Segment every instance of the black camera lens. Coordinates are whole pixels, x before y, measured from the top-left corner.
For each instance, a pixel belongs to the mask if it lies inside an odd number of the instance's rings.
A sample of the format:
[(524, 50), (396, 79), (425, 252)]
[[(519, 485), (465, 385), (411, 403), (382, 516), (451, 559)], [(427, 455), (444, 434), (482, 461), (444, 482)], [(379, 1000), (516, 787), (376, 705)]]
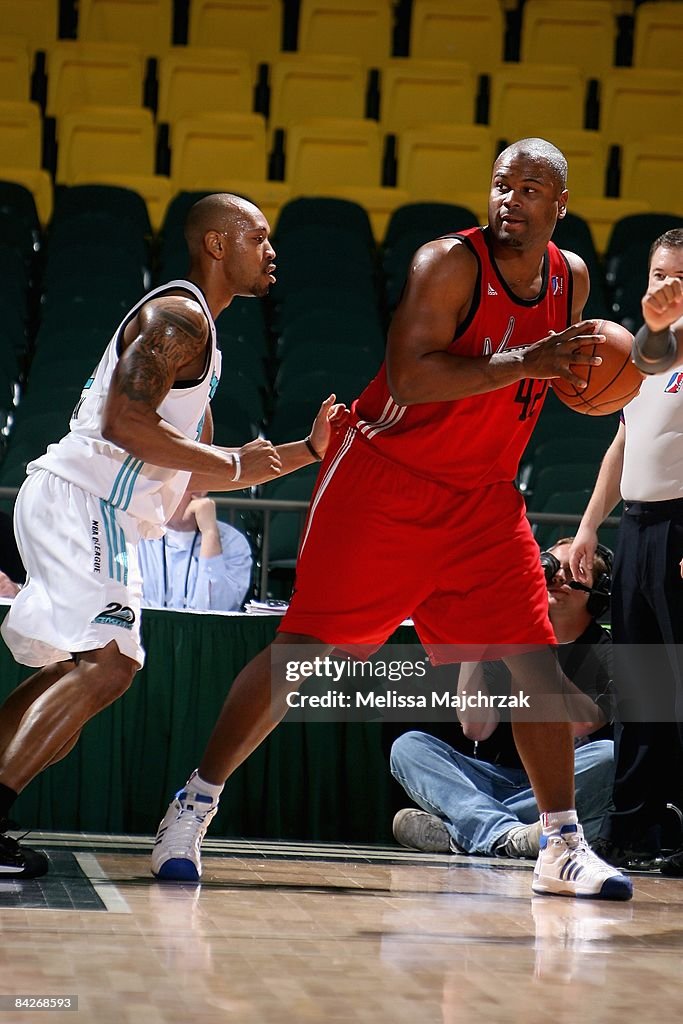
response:
[(561, 568), (561, 563), (550, 551), (543, 551), (540, 555), (541, 566), (542, 566), (545, 578), (547, 584), (550, 584)]

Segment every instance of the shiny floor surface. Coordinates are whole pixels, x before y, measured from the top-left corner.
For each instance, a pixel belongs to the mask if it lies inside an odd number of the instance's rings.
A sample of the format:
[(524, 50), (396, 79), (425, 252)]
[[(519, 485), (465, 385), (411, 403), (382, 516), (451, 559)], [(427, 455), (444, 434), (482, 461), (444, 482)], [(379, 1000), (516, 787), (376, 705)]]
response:
[[(145, 1024), (183, 1024), (226, 1021), (245, 1024), (293, 1024), (357, 1022), (364, 1024), (479, 1024), (541, 1020), (557, 1022), (679, 1022), (683, 1016), (683, 881), (635, 874), (635, 900), (625, 904), (530, 896), (531, 864), (410, 853), (399, 849), (208, 840), (203, 883), (196, 886), (157, 883), (149, 874), (149, 840), (132, 837), (39, 834), (31, 836), (31, 844), (50, 853), (51, 871), (45, 878), (24, 883), (0, 880), (1, 929), (0, 1024), (58, 1021)], [(78, 997), (78, 1010), (14, 1009), (11, 1001), (17, 996)]]

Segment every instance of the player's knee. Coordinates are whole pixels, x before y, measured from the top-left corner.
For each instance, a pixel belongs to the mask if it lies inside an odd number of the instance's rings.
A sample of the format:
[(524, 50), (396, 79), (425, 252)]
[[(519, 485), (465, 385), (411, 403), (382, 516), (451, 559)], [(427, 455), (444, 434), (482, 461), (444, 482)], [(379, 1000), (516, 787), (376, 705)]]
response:
[(109, 684), (109, 688), (112, 700), (116, 699), (124, 694), (130, 686), (139, 667), (129, 659), (122, 656), (112, 669)]
[(97, 675), (97, 683), (93, 690), (100, 707), (104, 708), (124, 694), (130, 686), (139, 667), (136, 662), (121, 653), (113, 643), (97, 653), (97, 657), (89, 667), (89, 671)]

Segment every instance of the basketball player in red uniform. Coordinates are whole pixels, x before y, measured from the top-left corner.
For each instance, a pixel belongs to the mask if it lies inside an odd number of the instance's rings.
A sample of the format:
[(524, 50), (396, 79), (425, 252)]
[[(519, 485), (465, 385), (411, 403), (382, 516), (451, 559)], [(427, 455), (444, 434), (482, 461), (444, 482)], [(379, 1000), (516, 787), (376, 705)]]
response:
[[(300, 548), (295, 592), (275, 644), (308, 644), (312, 659), (338, 646), (377, 650), (407, 615), (435, 661), (462, 660), (444, 645), (476, 645), (505, 658), (521, 691), (542, 694), (557, 672), (543, 573), (522, 500), (512, 481), (552, 378), (562, 377), (582, 387), (571, 366), (599, 363), (581, 347), (594, 342), (594, 322), (579, 319), (590, 288), (586, 267), (578, 256), (560, 251), (549, 239), (567, 207), (566, 160), (555, 147), (542, 139), (526, 139), (509, 146), (494, 163), (487, 226), (431, 241), (415, 253), (402, 299), (390, 327), (385, 365), (354, 404), (349, 424), (330, 446), (321, 469)], [(159, 827), (152, 862), (153, 873), (162, 879), (197, 880), (201, 872), (199, 847), (226, 779), (277, 723), (273, 706), (293, 686), (271, 676), (271, 651), (267, 648), (245, 668), (233, 685), (198, 769), (171, 804)], [(614, 899), (631, 898), (631, 881), (597, 858), (585, 843), (574, 809), (572, 725), (570, 721), (515, 721), (513, 734), (542, 812), (543, 834), (532, 887), (535, 892)]]

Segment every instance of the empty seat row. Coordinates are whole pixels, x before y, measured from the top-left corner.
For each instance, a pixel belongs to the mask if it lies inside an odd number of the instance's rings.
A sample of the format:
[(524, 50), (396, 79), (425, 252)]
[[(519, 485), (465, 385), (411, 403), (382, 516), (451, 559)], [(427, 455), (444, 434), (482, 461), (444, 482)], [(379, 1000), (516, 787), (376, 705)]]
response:
[[(552, 62), (552, 54), (547, 54), (545, 63), (500, 64), (493, 69), (488, 122), (500, 137), (508, 138), (552, 128), (560, 119), (564, 128), (582, 128), (586, 124), (587, 74), (565, 49), (561, 61)], [(424, 122), (475, 122), (477, 87), (472, 61), (423, 61), (410, 58), (385, 58), (380, 65), (378, 118), (387, 132)], [(47, 116), (59, 118), (64, 112), (90, 106), (141, 106), (146, 64), (136, 48), (122, 44), (58, 42), (48, 54)], [(187, 114), (210, 111), (252, 112), (257, 76), (247, 51), (174, 47), (159, 62), (158, 121), (170, 123)], [(365, 116), (368, 90), (367, 72), (359, 56), (318, 56), (297, 54), (280, 54), (271, 67), (269, 125), (271, 131), (310, 116)], [(678, 119), (683, 105), (683, 73), (658, 69), (615, 68), (603, 74), (599, 91), (600, 127), (612, 145), (642, 134), (651, 125), (657, 104), (666, 104), (671, 119)], [(0, 100), (29, 99), (29, 77), (26, 51), (0, 40)]]
[[(622, 0), (574, 0), (569, 5), (538, 0), (527, 0), (522, 9), (520, 45), (522, 60), (566, 60), (569, 54), (591, 74), (613, 62), (618, 15), (634, 14), (634, 64), (640, 67), (677, 67), (680, 50), (681, 13), (677, 3), (626, 3)], [(490, 72), (502, 58), (505, 29), (505, 9), (514, 6), (495, 0), (413, 0), (410, 11), (409, 48), (410, 56), (473, 60), (479, 71)], [(300, 0), (296, 46), (302, 53), (343, 53), (359, 55), (367, 66), (375, 66), (392, 53), (393, 18), (408, 12), (407, 4), (393, 6), (391, 0)], [(248, 47), (255, 62), (270, 62), (283, 48), (283, 24), (287, 6), (280, 0), (191, 0), (188, 25), (189, 44)], [(160, 56), (172, 41), (174, 5), (172, 0), (80, 0), (78, 13), (77, 38), (88, 41), (137, 43), (146, 55)], [(57, 36), (56, 0), (0, 0), (0, 12), (5, 32), (26, 36), (35, 48), (47, 49)]]

